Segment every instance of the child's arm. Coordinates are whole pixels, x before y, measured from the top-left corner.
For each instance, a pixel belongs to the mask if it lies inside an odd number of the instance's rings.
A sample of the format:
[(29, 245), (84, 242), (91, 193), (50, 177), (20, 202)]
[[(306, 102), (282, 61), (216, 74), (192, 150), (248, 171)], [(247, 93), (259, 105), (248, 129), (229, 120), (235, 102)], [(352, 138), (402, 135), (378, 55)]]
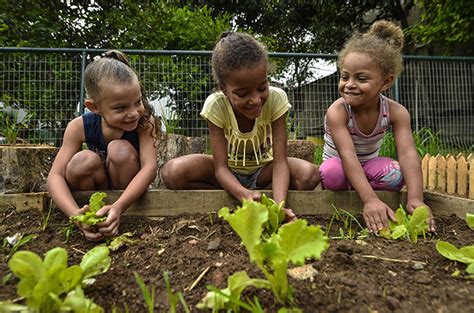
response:
[(273, 197), (277, 204), (282, 201), (286, 201), (287, 194), (289, 186), (290, 175), (289, 171), (287, 153), (287, 145), (286, 122), (286, 113), (272, 123), (273, 154), (272, 185)]
[(260, 192), (252, 191), (242, 186), (235, 176), (233, 175), (228, 167), (227, 142), (226, 138), (225, 138), (223, 129), (208, 121), (208, 125), (215, 169), (215, 176), (220, 185), (233, 196), (240, 201), (243, 199), (252, 199), (256, 200), (260, 198)]
[(388, 227), (388, 220), (387, 215), (390, 219), (395, 220), (394, 212), (382, 201), (378, 197), (370, 185), (355, 152), (355, 148), (351, 137), (347, 128), (347, 123), (348, 115), (341, 101), (337, 100), (327, 111), (327, 121), (331, 130), (331, 135), (341, 159), (343, 168), (346, 176), (349, 181), (358, 194), (361, 200), (364, 204), (363, 215), (366, 224), (370, 231), (375, 232), (385, 227)]
[(101, 233), (106, 237), (116, 235), (118, 232), (118, 228), (121, 214), (125, 211), (144, 193), (155, 178), (157, 173), (157, 151), (154, 143), (155, 139), (152, 135), (152, 127), (147, 123), (146, 128), (139, 130), (140, 154), (140, 169), (133, 179), (129, 183), (121, 195), (113, 204), (105, 206), (98, 211), (96, 215), (101, 216), (107, 214), (107, 220), (101, 223), (97, 224)]
[[(407, 204), (406, 209), (408, 213), (412, 213), (414, 209), (420, 206), (425, 206), (429, 208), (423, 201), (423, 190), (421, 164), (414, 142), (412, 132), (409, 113), (405, 107), (396, 102), (390, 100), (390, 117), (396, 143), (398, 159), (402, 173), (407, 189)], [(432, 218), (430, 220), (430, 230), (435, 232), (435, 224)]]
[[(69, 162), (76, 153), (80, 151), (82, 143), (84, 140), (84, 129), (82, 119), (82, 117), (78, 117), (69, 123), (65, 131), (63, 139), (63, 143), (53, 163), (47, 179), (47, 188), (50, 196), (54, 202), (64, 213), (68, 217), (85, 213), (88, 209), (87, 205), (80, 209), (73, 196), (65, 178), (66, 172), (66, 168)], [(88, 240), (99, 240), (103, 235), (91, 231), (87, 225), (80, 223), (77, 225), (84, 234)]]

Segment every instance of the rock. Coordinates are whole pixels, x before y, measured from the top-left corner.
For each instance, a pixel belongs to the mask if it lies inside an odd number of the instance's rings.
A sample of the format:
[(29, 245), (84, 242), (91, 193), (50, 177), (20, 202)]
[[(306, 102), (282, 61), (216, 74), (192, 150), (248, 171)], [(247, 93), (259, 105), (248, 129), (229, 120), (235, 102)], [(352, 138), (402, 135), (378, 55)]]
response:
[(212, 275), (212, 285), (218, 288), (220, 288), (224, 287), (224, 274), (223, 272), (219, 270), (215, 270)]
[(314, 276), (318, 273), (316, 269), (310, 264), (307, 264), (302, 266), (289, 269), (288, 270), (288, 274), (293, 278), (299, 280), (305, 280), (310, 279), (308, 280), (312, 281)]
[(288, 157), (292, 157), (302, 159), (310, 162), (313, 163), (314, 159), (314, 154), (316, 149), (316, 145), (312, 142), (308, 140), (288, 140), (287, 148), (288, 150)]
[(197, 153), (203, 153), (205, 148), (205, 138), (189, 137), (181, 135), (175, 134), (161, 133), (157, 143), (157, 166), (158, 164), (157, 176), (155, 180), (150, 187), (153, 189), (161, 189), (165, 188), (161, 181), (160, 170), (165, 163), (170, 160), (177, 157)]
[(217, 238), (209, 242), (207, 249), (208, 250), (217, 250), (219, 248), (221, 240), (220, 238)]
[(391, 296), (387, 296), (386, 299), (388, 308), (391, 310), (395, 310), (399, 308), (400, 308), (401, 304), (399, 300), (396, 298)]

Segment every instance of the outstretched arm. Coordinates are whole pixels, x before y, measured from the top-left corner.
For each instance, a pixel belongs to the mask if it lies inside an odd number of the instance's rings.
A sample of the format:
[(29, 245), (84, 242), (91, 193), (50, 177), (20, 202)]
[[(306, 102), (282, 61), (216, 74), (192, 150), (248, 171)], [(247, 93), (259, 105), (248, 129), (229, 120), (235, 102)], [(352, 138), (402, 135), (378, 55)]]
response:
[(273, 157), (274, 155), (272, 174), (272, 185), (273, 197), (276, 202), (279, 203), (286, 200), (289, 184), (290, 176), (288, 164), (287, 151), (286, 117), (286, 114), (283, 115), (272, 123)]

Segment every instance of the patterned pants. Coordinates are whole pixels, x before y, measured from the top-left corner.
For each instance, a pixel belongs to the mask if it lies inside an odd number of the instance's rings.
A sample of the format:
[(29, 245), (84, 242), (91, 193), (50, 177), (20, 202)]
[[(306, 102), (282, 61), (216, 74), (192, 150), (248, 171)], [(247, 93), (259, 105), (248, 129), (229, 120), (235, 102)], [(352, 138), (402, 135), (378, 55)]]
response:
[[(391, 158), (383, 157), (376, 157), (362, 164), (363, 169), (368, 181), (374, 190), (379, 190), (398, 191), (403, 187), (404, 182), (400, 168), (399, 163)], [(333, 157), (323, 162), (320, 167), (321, 185), (323, 189), (331, 190), (335, 191), (348, 190), (352, 189), (352, 187), (347, 179), (342, 166), (341, 159), (338, 157)]]

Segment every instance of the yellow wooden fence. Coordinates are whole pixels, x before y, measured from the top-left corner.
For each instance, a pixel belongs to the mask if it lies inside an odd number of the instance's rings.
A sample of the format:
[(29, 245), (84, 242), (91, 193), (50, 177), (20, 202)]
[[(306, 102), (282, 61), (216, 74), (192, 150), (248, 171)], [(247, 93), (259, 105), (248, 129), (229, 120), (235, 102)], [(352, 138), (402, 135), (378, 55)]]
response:
[(451, 155), (443, 156), (438, 154), (437, 156), (425, 155), (422, 161), (423, 183), (424, 189), (465, 197), (470, 199), (474, 199), (474, 156), (472, 153), (466, 157), (461, 153), (456, 156)]

